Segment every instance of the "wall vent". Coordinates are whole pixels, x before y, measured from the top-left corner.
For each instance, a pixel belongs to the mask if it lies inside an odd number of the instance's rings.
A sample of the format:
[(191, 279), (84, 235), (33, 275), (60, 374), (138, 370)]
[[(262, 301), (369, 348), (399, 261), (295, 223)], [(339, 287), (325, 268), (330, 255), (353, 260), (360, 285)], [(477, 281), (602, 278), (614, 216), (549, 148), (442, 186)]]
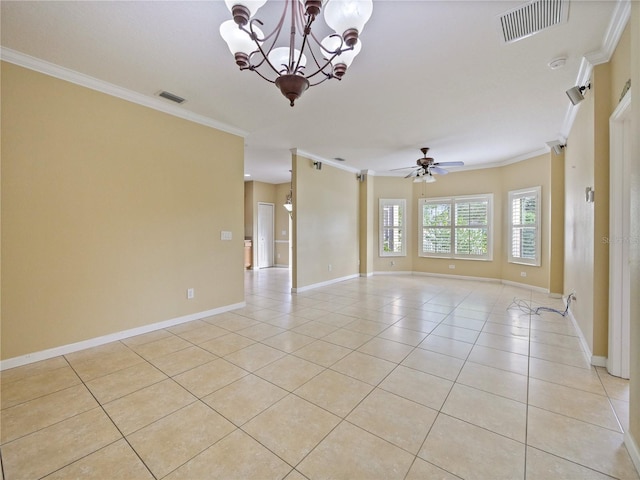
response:
[(160, 91), (157, 95), (161, 97), (174, 102), (180, 104), (184, 103), (187, 100), (183, 98), (169, 92), (165, 91)]
[(522, 39), (532, 35), (552, 26), (568, 22), (568, 0), (533, 0), (528, 3), (500, 15), (501, 29), (506, 43), (511, 43)]

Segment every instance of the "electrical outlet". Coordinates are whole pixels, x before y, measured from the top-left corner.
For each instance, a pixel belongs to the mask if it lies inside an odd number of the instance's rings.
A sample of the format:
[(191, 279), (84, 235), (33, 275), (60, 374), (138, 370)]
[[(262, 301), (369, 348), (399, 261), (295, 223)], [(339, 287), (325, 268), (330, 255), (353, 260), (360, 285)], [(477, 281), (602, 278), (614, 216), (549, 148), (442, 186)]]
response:
[(193, 288), (189, 288), (188, 290), (187, 288), (187, 299), (193, 299), (194, 297), (194, 290)]
[(527, 275), (528, 274), (524, 271), (523, 270), (520, 274), (521, 277), (526, 277)]
[(277, 259), (280, 259), (281, 258), (281, 254), (279, 252), (277, 255)]
[(330, 264), (328, 264), (328, 271), (331, 272), (332, 270), (332, 265)]
[(455, 265), (453, 264), (451, 264), (447, 267), (450, 269), (455, 269)]

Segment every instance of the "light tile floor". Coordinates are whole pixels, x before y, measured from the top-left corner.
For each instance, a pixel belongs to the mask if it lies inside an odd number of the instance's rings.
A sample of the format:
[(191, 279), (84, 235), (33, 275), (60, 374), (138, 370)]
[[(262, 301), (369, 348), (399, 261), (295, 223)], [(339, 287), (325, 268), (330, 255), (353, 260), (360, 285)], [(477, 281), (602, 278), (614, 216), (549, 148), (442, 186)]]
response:
[(322, 478), (367, 479), (639, 479), (622, 440), (628, 420), (628, 383), (589, 365), (570, 320), (552, 312), (537, 316), (509, 307), (514, 298), (563, 310), (561, 301), (517, 287), (470, 281), (399, 275), (354, 279), (292, 296), (288, 270), (270, 269), (246, 273), (246, 308), (2, 372), (1, 449), (3, 479), (67, 478), (128, 479), (315, 479)]

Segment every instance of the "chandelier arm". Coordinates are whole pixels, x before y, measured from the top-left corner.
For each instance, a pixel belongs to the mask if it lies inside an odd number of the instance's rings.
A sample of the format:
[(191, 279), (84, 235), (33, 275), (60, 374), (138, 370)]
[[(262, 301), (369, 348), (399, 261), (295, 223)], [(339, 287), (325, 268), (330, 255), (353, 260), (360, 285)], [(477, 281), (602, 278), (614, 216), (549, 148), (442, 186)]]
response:
[[(331, 65), (332, 60), (336, 57), (335, 53), (332, 58), (328, 60), (322, 67), (315, 54), (314, 50), (309, 47), (309, 51), (315, 63), (318, 68), (315, 72), (305, 77), (309, 79), (320, 73), (326, 76), (326, 78), (319, 82), (311, 86), (318, 85), (316, 84), (321, 83), (326, 80), (333, 77), (333, 69)], [(326, 67), (330, 67), (331, 73), (328, 73), (324, 70), (328, 68)]]
[(257, 74), (262, 78), (270, 83), (275, 84), (275, 82), (276, 81), (272, 80), (264, 75), (258, 70), (253, 67), (248, 67), (248, 69), (253, 71)]
[[(323, 72), (325, 76), (325, 77), (318, 81), (318, 82), (310, 84), (309, 86), (312, 87), (312, 86), (316, 86), (330, 79), (335, 79), (340, 81), (342, 79), (341, 78), (328, 74), (327, 74)], [(312, 75), (315, 75), (321, 71), (317, 71), (319, 72), (316, 72)], [(309, 78), (311, 77), (306, 77)]]
[[(258, 64), (251, 66), (251, 69), (257, 73), (263, 78), (268, 79), (256, 69), (261, 66), (265, 63), (269, 66), (278, 77), (280, 76), (280, 71), (269, 61), (268, 56), (269, 52), (272, 50), (274, 45), (273, 44), (265, 54), (265, 52), (259, 44), (258, 48), (263, 58)], [(271, 83), (275, 83), (275, 81), (269, 80)]]
[[(280, 74), (279, 70), (269, 61), (268, 56), (273, 49), (280, 35), (286, 17), (287, 9), (285, 8), (275, 28), (267, 35), (262, 39), (260, 39), (253, 29), (254, 22), (262, 26), (264, 23), (258, 19), (252, 19), (249, 23), (249, 31), (245, 28), (241, 27), (241, 29), (250, 35), (257, 47), (257, 49), (248, 56), (251, 60), (257, 52), (261, 52), (262, 60), (257, 63), (251, 65), (247, 68), (259, 74), (263, 78), (274, 84), (275, 82), (256, 70), (266, 62), (276, 75), (279, 76)], [(269, 48), (265, 51), (261, 45), (273, 37), (273, 40)]]
[(267, 35), (261, 40), (253, 30), (253, 26), (254, 22), (260, 24), (258, 25), (264, 26), (264, 24), (261, 20), (257, 19), (252, 19), (249, 23), (249, 30), (246, 29), (246, 27), (239, 27), (244, 31), (250, 34), (254, 40), (254, 41), (258, 40), (262, 42), (265, 42), (275, 35), (274, 44), (276, 39), (277, 39), (283, 26), (286, 15), (286, 7), (277, 24), (271, 33)]
[[(310, 31), (310, 26), (314, 19), (310, 17), (307, 22), (304, 34), (302, 38), (302, 44), (300, 50), (300, 54), (298, 58), (294, 69), (292, 73), (297, 72), (300, 67), (300, 62), (304, 53), (305, 49), (307, 45), (308, 32)], [(312, 48), (308, 47), (307, 49), (310, 53), (315, 62), (315, 55)], [(292, 45), (294, 41), (293, 35), (296, 33), (292, 31)], [(293, 50), (293, 47), (289, 48), (292, 55)]]
[[(270, 53), (273, 49), (280, 35), (286, 14), (286, 8), (285, 8), (278, 24), (270, 34), (265, 37), (264, 42), (274, 36), (272, 43), (266, 51), (263, 49), (262, 44), (254, 40), (258, 49), (251, 53), (250, 59), (259, 51), (263, 59), (256, 64), (252, 64), (250, 68), (252, 70), (259, 74), (262, 78), (267, 79), (270, 83), (275, 83), (275, 81), (270, 79), (257, 70), (257, 69), (265, 63), (272, 69), (276, 76), (280, 76), (280, 72), (271, 62), (268, 58)], [(251, 21), (255, 21), (261, 24), (263, 23), (256, 19)]]
[[(335, 50), (330, 50), (324, 47), (321, 42), (318, 41), (312, 31), (311, 35), (316, 44), (320, 47), (320, 51), (330, 55), (325, 64), (321, 67), (312, 49), (308, 48), (318, 69), (318, 70), (306, 78), (310, 78), (321, 72), (329, 78), (339, 78), (340, 77), (333, 74), (333, 67), (331, 74), (327, 74), (325, 70), (333, 61), (337, 56), (344, 52), (352, 50), (356, 47), (350, 46), (343, 48), (345, 43), (341, 35), (335, 33), (328, 36), (331, 37), (338, 37), (340, 41), (340, 46)], [(318, 85), (318, 83), (311, 85), (312, 86)], [(325, 80), (321, 80), (320, 84)]]

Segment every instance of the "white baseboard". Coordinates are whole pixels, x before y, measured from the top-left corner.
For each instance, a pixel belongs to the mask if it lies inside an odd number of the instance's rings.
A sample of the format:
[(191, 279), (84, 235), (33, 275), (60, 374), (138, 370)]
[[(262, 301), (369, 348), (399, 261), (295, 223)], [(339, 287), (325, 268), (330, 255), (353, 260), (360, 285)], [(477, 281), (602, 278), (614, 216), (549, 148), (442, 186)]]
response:
[(275, 264), (274, 267), (279, 268), (287, 268), (288, 270), (289, 266), (288, 264)]
[(461, 275), (436, 273), (426, 272), (415, 271), (411, 272), (406, 272), (415, 276), (426, 276), (440, 278), (448, 278), (458, 280), (466, 280), (483, 282), (494, 283), (500, 283), (502, 280), (493, 278), (485, 277), (463, 276)]
[(381, 275), (411, 275), (414, 273), (411, 271), (375, 271), (371, 274), (376, 276)]
[[(593, 355), (591, 348), (588, 343), (577, 321), (570, 308), (568, 309), (567, 315), (576, 330), (585, 354), (589, 363), (594, 366), (606, 367), (607, 359), (606, 357), (598, 356)], [(567, 298), (563, 296), (563, 300), (566, 305)]]
[(364, 277), (367, 278), (372, 276), (375, 274), (372, 272), (367, 272), (363, 273), (360, 273), (360, 277)]
[(628, 431), (624, 433), (624, 442), (627, 449), (634, 465), (636, 469), (640, 474), (640, 450), (635, 440), (631, 434)]
[(205, 311), (187, 315), (163, 321), (94, 338), (78, 342), (20, 356), (0, 361), (0, 371), (40, 361), (116, 341), (192, 321), (244, 307), (246, 306), (246, 302), (239, 303), (225, 306)]
[(291, 293), (299, 293), (321, 287), (330, 285), (355, 278), (359, 278), (360, 275), (358, 273), (346, 276), (330, 280), (309, 285), (295, 288), (291, 288)]
[(591, 365), (598, 367), (605, 367), (606, 369), (607, 363), (607, 357), (591, 355)]
[[(521, 288), (543, 293), (549, 294), (548, 289), (527, 284), (510, 281), (508, 280), (485, 277), (465, 276), (453, 274), (447, 274), (426, 272), (414, 271), (375, 271), (373, 275), (392, 275), (396, 274), (400, 275), (404, 275), (427, 276), (441, 278), (448, 278), (458, 280), (463, 280), (484, 282), (493, 283), (500, 283), (506, 285), (515, 286)], [(553, 298), (563, 298), (558, 294), (550, 294)]]
[(544, 293), (549, 294), (549, 290), (542, 287), (539, 287), (527, 284), (506, 280), (501, 280), (501, 283), (507, 285), (514, 286), (534, 291), (541, 293)]

